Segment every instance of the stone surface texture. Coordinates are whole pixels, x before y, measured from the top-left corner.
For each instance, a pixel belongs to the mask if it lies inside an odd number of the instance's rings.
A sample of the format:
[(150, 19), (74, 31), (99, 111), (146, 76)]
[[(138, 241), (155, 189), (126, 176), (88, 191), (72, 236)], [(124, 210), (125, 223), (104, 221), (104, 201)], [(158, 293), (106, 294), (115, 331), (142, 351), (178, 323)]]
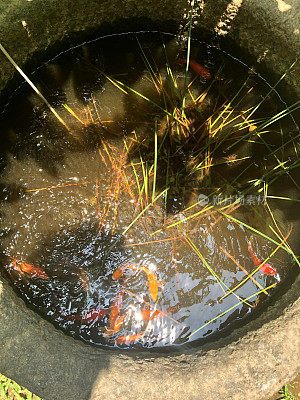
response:
[[(132, 399), (147, 400), (201, 400), (264, 400), (288, 381), (294, 378), (299, 368), (300, 352), (299, 332), (300, 312), (299, 290), (300, 284), (299, 278), (285, 294), (259, 317), (220, 340), (197, 349), (182, 349), (179, 353), (165, 354), (150, 352), (106, 351), (91, 347), (64, 335), (24, 305), (5, 281), (0, 281), (0, 371), (40, 396), (45, 400), (128, 400)], [(139, 27), (144, 24), (164, 28), (169, 21), (174, 26), (180, 26), (187, 4), (185, 0), (166, 1), (162, 0), (50, 0), (0, 0), (0, 41), (21, 67), (35, 55), (62, 41), (70, 40), (85, 31), (103, 26), (108, 30), (126, 26), (126, 20), (137, 18)], [(259, 0), (205, 0), (197, 3), (204, 4), (203, 15), (199, 17), (199, 24), (212, 33), (222, 17), (224, 34), (219, 40), (231, 39), (251, 54), (254, 60), (261, 58), (263, 65), (281, 75), (296, 58), (299, 51), (299, 26), (300, 4), (299, 0), (286, 0), (292, 7), (285, 12), (279, 10), (277, 1)], [(16, 72), (0, 53), (0, 91)], [(296, 88), (299, 78), (299, 69), (294, 68), (288, 83)], [(232, 10), (238, 9), (234, 17), (226, 16), (229, 2)]]

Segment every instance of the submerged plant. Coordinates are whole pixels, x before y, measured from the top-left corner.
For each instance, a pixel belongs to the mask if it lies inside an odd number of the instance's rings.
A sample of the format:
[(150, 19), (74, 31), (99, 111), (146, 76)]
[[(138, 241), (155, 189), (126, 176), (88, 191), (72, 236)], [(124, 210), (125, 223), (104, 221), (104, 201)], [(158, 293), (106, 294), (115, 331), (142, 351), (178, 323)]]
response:
[[(90, 135), (95, 135), (95, 177), (75, 183), (65, 183), (38, 188), (26, 188), (28, 196), (63, 190), (90, 188), (88, 204), (94, 210), (95, 228), (84, 230), (83, 235), (88, 242), (90, 231), (101, 243), (98, 253), (90, 255), (91, 243), (82, 249), (76, 240), (76, 257), (72, 259), (68, 245), (65, 250), (66, 259), (72, 264), (76, 260), (70, 286), (75, 286), (76, 310), (72, 314), (65, 304), (52, 313), (59, 322), (69, 329), (71, 323), (77, 324), (79, 335), (91, 328), (93, 335), (115, 345), (130, 345), (136, 342), (153, 343), (153, 326), (165, 318), (173, 329), (171, 343), (175, 342), (175, 329), (181, 330), (176, 340), (186, 341), (207, 335), (212, 331), (210, 327), (218, 321), (220, 329), (227, 323), (229, 313), (237, 313), (239, 319), (258, 305), (280, 281), (280, 266), (276, 266), (278, 251), (300, 266), (299, 260), (288, 242), (293, 227), (282, 223), (272, 207), (272, 199), (291, 202), (298, 200), (285, 196), (277, 196), (273, 191), (274, 184), (285, 175), (299, 189), (292, 173), (299, 165), (297, 143), (300, 134), (286, 131), (285, 123), (300, 106), (299, 101), (289, 107), (278, 108), (270, 98), (285, 75), (261, 94), (254, 78), (248, 74), (236, 84), (229, 79), (225, 61), (214, 65), (200, 61), (191, 44), (192, 21), (191, 17), (184, 49), (180, 45), (175, 52), (169, 54), (166, 43), (162, 42), (160, 62), (138, 39), (138, 54), (144, 66), (140, 75), (140, 81), (146, 84), (140, 88), (139, 81), (106, 71), (105, 65), (89, 65), (89, 70), (95, 71), (108, 88), (124, 99), (124, 107), (127, 113), (119, 123), (121, 134), (114, 130), (118, 123), (111, 118), (102, 118), (103, 106), (91, 93), (82, 107), (63, 101), (60, 111), (78, 137), (86, 135), (86, 144), (90, 145)], [(188, 315), (180, 315), (181, 295), (191, 296), (185, 285), (182, 253), (187, 254), (188, 263), (197, 275), (199, 269), (216, 294), (211, 303), (214, 307), (212, 315), (197, 315), (197, 325), (189, 324)], [(52, 280), (51, 271), (40, 269), (16, 254), (11, 257), (7, 270), (18, 275), (19, 281), (43, 279), (49, 286)], [(147, 259), (156, 249), (163, 248), (165, 257), (171, 259), (168, 274), (174, 279), (167, 282), (159, 276), (164, 273), (164, 258), (157, 258), (162, 265), (156, 265)], [(230, 233), (238, 230), (244, 250), (232, 251), (234, 238)], [(229, 277), (223, 271), (223, 263), (228, 263)], [(53, 275), (56, 283), (64, 267)], [(142, 111), (140, 116), (135, 116), (135, 110), (140, 107)], [(145, 248), (145, 261), (138, 250)], [(62, 239), (68, 243), (69, 231)], [(176, 298), (178, 302), (175, 308), (171, 303)], [(217, 234), (224, 226), (229, 228)], [(165, 341), (162, 328), (159, 333)], [(138, 327), (133, 332), (128, 327)], [(214, 260), (214, 252), (220, 257)], [(86, 203), (83, 210), (88, 214)], [(197, 300), (200, 290), (194, 295)]]

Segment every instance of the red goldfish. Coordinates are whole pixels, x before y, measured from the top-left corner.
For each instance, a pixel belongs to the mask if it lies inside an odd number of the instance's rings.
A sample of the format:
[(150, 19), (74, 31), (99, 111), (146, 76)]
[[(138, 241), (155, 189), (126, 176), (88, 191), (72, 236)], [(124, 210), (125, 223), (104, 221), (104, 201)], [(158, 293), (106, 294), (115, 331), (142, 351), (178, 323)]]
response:
[(126, 264), (120, 267), (113, 273), (112, 278), (114, 280), (118, 280), (124, 273), (126, 269), (130, 268), (134, 270), (137, 269), (134, 264)]
[(104, 336), (109, 336), (114, 333), (118, 331), (121, 327), (127, 314), (120, 316), (121, 307), (122, 307), (123, 298), (124, 290), (122, 286), (121, 288), (117, 294), (113, 304), (111, 308), (111, 310), (109, 318), (109, 325), (107, 330)]
[(145, 309), (147, 310), (143, 310), (139, 311), (139, 312), (144, 320), (147, 321), (148, 321), (151, 319), (159, 318), (163, 316), (172, 311), (174, 310), (172, 309), (168, 310), (165, 312), (159, 311), (161, 310), (156, 310), (154, 311), (150, 309)]
[(65, 318), (73, 321), (90, 322), (96, 321), (101, 319), (108, 313), (109, 309), (97, 309), (99, 310), (85, 311), (85, 312), (81, 314), (67, 315), (60, 315), (63, 316)]
[(109, 336), (119, 331), (124, 322), (125, 319), (127, 315), (127, 313), (125, 313), (125, 314), (121, 316), (117, 316), (114, 322), (107, 330), (104, 335), (105, 337)]
[(20, 260), (15, 259), (11, 257), (11, 265), (13, 269), (21, 273), (21, 274), (25, 273), (29, 275), (30, 277), (34, 277), (44, 279), (49, 279), (48, 275), (41, 269), (32, 265), (26, 263)]
[[(211, 79), (211, 75), (209, 71), (195, 61), (194, 60), (190, 60), (189, 62), (189, 66), (193, 71), (195, 74), (199, 75), (203, 78), (207, 79)], [(174, 62), (179, 65), (184, 66), (186, 65), (187, 61), (186, 59), (179, 59)]]
[(109, 320), (109, 323), (111, 327), (115, 324), (116, 320), (120, 313), (122, 305), (123, 299), (124, 290), (122, 286), (121, 288), (117, 294), (111, 309)]
[(140, 270), (144, 271), (147, 275), (149, 286), (150, 295), (153, 301), (156, 301), (158, 294), (158, 282), (155, 274), (145, 267), (141, 267), (137, 269)]
[(266, 262), (262, 264), (262, 260), (257, 257), (254, 252), (252, 248), (251, 242), (249, 240), (248, 245), (248, 249), (253, 262), (255, 267), (256, 267), (260, 266), (259, 270), (265, 274), (268, 275), (272, 276), (276, 274), (277, 273), (276, 269)]
[(138, 340), (143, 337), (143, 336), (145, 332), (142, 333), (129, 335), (123, 336), (118, 337), (115, 341), (116, 343), (121, 344), (125, 344), (127, 342), (134, 342)]

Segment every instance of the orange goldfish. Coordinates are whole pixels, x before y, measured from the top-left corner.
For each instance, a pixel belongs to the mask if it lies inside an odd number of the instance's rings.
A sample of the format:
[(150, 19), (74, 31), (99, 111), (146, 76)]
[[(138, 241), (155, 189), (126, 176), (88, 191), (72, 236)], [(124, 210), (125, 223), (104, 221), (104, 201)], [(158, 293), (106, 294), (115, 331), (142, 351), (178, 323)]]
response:
[(114, 324), (109, 327), (105, 333), (104, 336), (109, 336), (119, 331), (124, 322), (125, 319), (127, 315), (127, 313), (125, 313), (125, 314), (121, 316), (117, 316), (114, 322)]
[(276, 274), (277, 273), (276, 269), (266, 262), (262, 264), (262, 260), (257, 257), (254, 252), (252, 248), (251, 242), (249, 240), (248, 245), (248, 249), (253, 262), (255, 267), (256, 267), (260, 266), (259, 270), (265, 274), (268, 275), (272, 276)]
[(44, 279), (49, 279), (48, 275), (41, 269), (32, 265), (26, 263), (20, 260), (15, 259), (11, 257), (11, 265), (13, 269), (21, 273), (21, 274), (25, 273), (29, 275), (30, 277), (34, 277)]
[(134, 264), (126, 264), (120, 267), (113, 273), (112, 278), (114, 280), (118, 280), (124, 273), (126, 269), (130, 268), (134, 270), (137, 269)]
[(143, 337), (143, 336), (145, 332), (142, 333), (129, 335), (123, 336), (118, 337), (115, 341), (118, 344), (125, 344), (127, 342), (134, 342), (138, 340)]
[(165, 314), (170, 312), (174, 310), (172, 309), (168, 310), (165, 312), (159, 311), (161, 310), (156, 310), (154, 311), (150, 309), (144, 309), (146, 310), (141, 310), (140, 313), (142, 317), (145, 321), (149, 321), (151, 319), (159, 318), (165, 315)]
[[(207, 79), (211, 79), (211, 75), (209, 71), (195, 61), (194, 60), (190, 60), (189, 63), (189, 67), (193, 70), (195, 74), (199, 75), (203, 78)], [(179, 59), (174, 62), (179, 65), (184, 66), (186, 65), (187, 61), (186, 59)]]
[(140, 270), (144, 271), (147, 275), (149, 286), (150, 295), (153, 301), (156, 301), (158, 294), (158, 282), (155, 274), (145, 267), (141, 267), (137, 269)]
[(114, 302), (112, 306), (110, 314), (109, 321), (110, 326), (112, 326), (114, 325), (116, 320), (120, 313), (122, 305), (123, 299), (124, 290), (122, 286), (121, 288), (117, 294)]
[(80, 314), (67, 315), (61, 314), (61, 316), (69, 320), (76, 321), (87, 322), (91, 322), (96, 321), (101, 319), (108, 313), (109, 309), (97, 309), (99, 310), (85, 311), (84, 313)]

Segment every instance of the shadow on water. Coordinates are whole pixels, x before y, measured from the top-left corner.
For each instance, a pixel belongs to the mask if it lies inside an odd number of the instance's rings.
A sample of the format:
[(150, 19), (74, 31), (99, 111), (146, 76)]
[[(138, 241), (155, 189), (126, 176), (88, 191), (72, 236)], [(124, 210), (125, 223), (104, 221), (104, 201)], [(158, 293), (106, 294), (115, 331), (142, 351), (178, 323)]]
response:
[[(129, 90), (127, 95), (122, 97), (123, 109), (114, 115), (114, 124), (107, 126), (91, 123), (87, 126), (77, 126), (79, 140), (71, 136), (49, 113), (45, 106), (18, 93), (17, 102), (10, 105), (1, 133), (5, 136), (3, 152), (20, 160), (30, 158), (56, 178), (59, 168), (64, 162), (66, 152), (87, 151), (99, 147), (102, 139), (117, 138), (121, 140), (136, 129), (141, 120), (147, 123), (144, 130), (145, 145), (137, 150), (137, 146), (133, 146), (128, 158), (141, 154), (148, 163), (153, 163), (154, 154), (148, 150), (153, 147), (155, 120), (160, 125), (158, 132), (159, 138), (163, 139), (166, 129), (166, 114), (161, 108), (166, 109), (171, 115), (179, 107), (182, 100), (171, 93), (170, 82), (164, 84), (165, 97), (155, 88), (154, 84), (142, 87), (142, 94), (157, 104), (160, 108), (144, 100)], [(145, 78), (145, 71), (150, 68), (157, 72), (166, 65), (166, 55), (161, 48), (162, 41), (171, 48), (168, 61), (172, 68), (178, 69), (174, 64), (175, 58), (184, 57), (184, 50), (172, 45), (173, 37), (150, 34), (139, 37), (145, 58), (134, 35), (125, 35), (118, 38), (112, 37), (73, 49), (61, 55), (58, 61), (50, 62), (36, 74), (36, 81), (41, 91), (50, 102), (60, 112), (64, 111), (63, 105), (68, 100), (66, 89), (72, 92), (76, 101), (83, 105), (90, 101), (93, 93), (105, 91), (108, 80), (106, 75), (122, 82), (129, 87), (133, 87)], [(190, 185), (186, 185), (186, 177), (190, 175), (194, 165), (186, 161), (194, 157), (193, 145), (205, 134), (205, 128), (198, 129), (212, 112), (213, 107), (217, 107), (232, 97), (232, 81), (228, 78), (217, 82), (216, 98), (213, 105), (205, 104), (200, 110), (186, 109), (189, 127), (189, 139), (185, 142), (177, 144), (168, 137), (158, 159), (157, 186), (162, 191), (171, 180), (166, 206), (167, 213), (174, 214), (184, 209), (189, 202), (195, 186), (200, 183), (192, 180)], [(224, 56), (200, 43), (192, 53), (190, 58), (204, 58), (208, 55), (214, 54), (214, 62), (211, 66), (211, 72), (217, 73), (217, 66), (224, 64)], [(255, 162), (261, 166), (261, 159), (266, 156), (264, 147), (260, 144), (247, 145), (247, 153), (253, 160), (253, 169), (256, 169)], [(246, 68), (239, 65), (234, 65), (236, 76), (234, 86), (238, 88), (247, 74)], [(266, 108), (271, 116), (279, 110), (268, 100), (263, 108), (258, 110), (256, 114), (257, 119), (265, 117)], [(272, 148), (280, 143), (279, 135), (273, 135), (270, 141)], [(225, 75), (232, 76), (232, 63), (224, 67)], [(215, 152), (215, 159), (227, 155), (220, 149)], [(209, 82), (201, 82), (203, 91), (209, 86)], [(230, 168), (224, 167), (232, 176), (235, 166)], [(206, 182), (201, 179), (201, 187), (211, 183), (210, 179)], [(260, 87), (262, 92), (268, 89)], [(235, 150), (239, 151), (241, 144)], [(18, 118), (15, 117), (18, 109)]]
[[(123, 265), (128, 259), (128, 253), (125, 249), (123, 240), (118, 233), (98, 232), (98, 222), (83, 225), (74, 229), (66, 229), (60, 232), (55, 232), (45, 235), (37, 249), (28, 255), (26, 263), (39, 268), (46, 273), (49, 279), (30, 278), (28, 274), (15, 271), (10, 265), (10, 259), (2, 255), (2, 264), (6, 265), (1, 269), (3, 274), (10, 281), (25, 300), (28, 305), (59, 328), (72, 335), (78, 336), (87, 342), (95, 342), (99, 344), (97, 329), (93, 329), (93, 324), (85, 326), (81, 320), (68, 320), (69, 315), (82, 314), (87, 311), (105, 309), (109, 310), (116, 296), (117, 284), (110, 279), (116, 265)], [(93, 322), (102, 324), (101, 318)]]

